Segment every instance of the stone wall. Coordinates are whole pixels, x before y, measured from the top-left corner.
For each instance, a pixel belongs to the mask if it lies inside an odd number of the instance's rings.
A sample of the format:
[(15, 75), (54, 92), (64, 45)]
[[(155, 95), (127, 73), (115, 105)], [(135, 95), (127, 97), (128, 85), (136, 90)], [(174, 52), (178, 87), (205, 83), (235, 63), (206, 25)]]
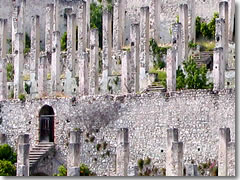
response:
[[(218, 158), (218, 132), (220, 127), (229, 127), (231, 132), (231, 140), (235, 142), (235, 89), (230, 89), (216, 93), (204, 90), (194, 91), (173, 92), (172, 94), (163, 93), (135, 94), (124, 96), (86, 96), (69, 99), (69, 98), (42, 99), (30, 100), (23, 102), (17, 100), (5, 101), (0, 101), (0, 116), (1, 121), (0, 132), (7, 134), (7, 142), (16, 149), (17, 138), (20, 133), (29, 133), (31, 147), (38, 143), (39, 135), (39, 110), (46, 104), (53, 107), (55, 115), (54, 123), (55, 129), (56, 156), (54, 162), (67, 164), (66, 160), (68, 151), (69, 131), (75, 129), (80, 129), (83, 131), (81, 137), (81, 162), (86, 164), (98, 175), (115, 175), (116, 171), (116, 159), (117, 133), (120, 128), (128, 128), (129, 132), (129, 150), (130, 148), (128, 175), (133, 174), (134, 168), (137, 164), (138, 159), (143, 158), (150, 157), (154, 165), (160, 168), (165, 168), (167, 128), (179, 128), (179, 141), (183, 142), (184, 148), (184, 163), (194, 160), (196, 163)], [(97, 150), (97, 144), (101, 144), (101, 148)], [(107, 144), (104, 149), (102, 144)]]
[[(158, 29), (157, 33), (161, 38), (161, 43), (169, 43), (171, 39), (170, 33), (169, 29), (171, 24), (176, 21), (176, 18), (178, 14), (178, 7), (180, 2), (184, 1), (186, 2), (187, 0), (178, 1), (174, 0), (162, 0), (158, 6), (160, 17), (157, 25)], [(26, 20), (25, 27), (26, 31), (30, 36), (30, 29), (31, 25), (30, 24), (31, 16), (38, 15), (40, 16), (41, 30), (41, 47), (44, 47), (45, 22), (46, 16), (45, 8), (48, 3), (53, 3), (55, 0), (27, 0), (26, 9)], [(132, 21), (139, 20), (140, 12), (140, 7), (145, 6), (149, 6), (149, 0), (132, 0), (127, 3), (126, 14), (126, 26), (125, 30), (126, 32), (125, 36), (126, 44), (128, 44), (130, 39), (129, 40), (130, 32), (130, 25)], [(212, 18), (214, 12), (218, 12), (218, 0), (195, 0), (196, 6), (196, 15), (207, 19), (208, 20)], [(11, 17), (12, 9), (11, 0), (0, 0), (0, 18), (7, 18), (9, 23), (8, 32), (9, 32), (8, 37), (9, 39), (11, 36)], [(62, 35), (66, 30), (66, 19), (64, 19), (64, 13), (63, 4), (60, 7), (60, 30)], [(62, 4), (66, 1), (70, 0), (61, 0)]]

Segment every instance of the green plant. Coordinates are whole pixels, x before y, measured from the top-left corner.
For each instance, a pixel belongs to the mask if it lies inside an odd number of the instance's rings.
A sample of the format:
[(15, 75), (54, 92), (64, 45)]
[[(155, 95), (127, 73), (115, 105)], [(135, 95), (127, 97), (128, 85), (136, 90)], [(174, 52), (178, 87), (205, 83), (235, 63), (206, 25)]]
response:
[(139, 159), (137, 163), (140, 170), (142, 171), (144, 163), (144, 160), (143, 159)]
[(9, 48), (8, 50), (8, 54), (12, 54), (12, 40), (11, 39), (7, 39), (7, 43)]
[(201, 19), (198, 15), (196, 18), (196, 24), (195, 22), (196, 28), (196, 38), (199, 38), (201, 34)]
[(80, 176), (95, 176), (96, 174), (91, 171), (88, 167), (87, 165), (83, 164), (81, 164), (80, 167)]
[(28, 34), (26, 32), (25, 35), (25, 43), (24, 54), (26, 54), (30, 52), (31, 46), (31, 40)]
[(26, 101), (26, 97), (25, 94), (19, 94), (18, 98), (19, 98), (20, 101), (25, 102)]
[(98, 29), (99, 37), (99, 47), (102, 48), (102, 20), (103, 8), (102, 4), (92, 3), (90, 5), (90, 27), (92, 28), (96, 28)]
[(67, 176), (67, 170), (65, 166), (62, 165), (58, 167), (58, 168), (59, 173), (57, 174), (52, 175), (54, 176)]
[(177, 15), (176, 19), (176, 23), (179, 23), (179, 15)]
[(166, 79), (167, 77), (166, 72), (158, 69), (152, 68), (154, 69), (152, 69), (148, 72), (151, 74), (155, 74), (155, 79), (153, 85), (161, 86), (165, 88), (166, 88)]
[(185, 75), (183, 71), (179, 66), (176, 73), (176, 89), (179, 90), (184, 89), (186, 85), (185, 79)]
[(9, 82), (13, 81), (14, 77), (14, 68), (13, 64), (9, 63), (7, 63), (7, 68), (6, 66), (7, 72), (7, 81)]
[(12, 89), (10, 93), (10, 98), (13, 99), (14, 97), (14, 91)]
[(17, 162), (17, 156), (13, 149), (14, 148), (12, 148), (7, 144), (3, 144), (5, 145), (0, 145), (0, 160), (4, 160), (9, 161), (14, 164), (15, 163)]
[(28, 85), (25, 81), (24, 88), (26, 93), (29, 94), (30, 94), (30, 91), (31, 85)]
[(196, 49), (197, 48), (197, 44), (192, 41), (191, 40), (188, 44), (188, 47), (192, 49)]
[(61, 42), (60, 40), (61, 44), (61, 51), (66, 51), (67, 49), (67, 32), (64, 32), (64, 33), (61, 38)]
[(150, 50), (152, 53), (154, 57), (154, 68), (157, 69), (163, 69), (166, 65), (162, 59), (164, 54), (166, 55), (167, 53), (167, 49), (170, 47), (159, 47), (157, 43), (154, 39), (151, 39), (150, 42)]
[(149, 165), (151, 162), (151, 160), (148, 156), (144, 161), (144, 165)]
[(0, 176), (16, 176), (16, 167), (9, 161), (4, 160), (0, 160)]

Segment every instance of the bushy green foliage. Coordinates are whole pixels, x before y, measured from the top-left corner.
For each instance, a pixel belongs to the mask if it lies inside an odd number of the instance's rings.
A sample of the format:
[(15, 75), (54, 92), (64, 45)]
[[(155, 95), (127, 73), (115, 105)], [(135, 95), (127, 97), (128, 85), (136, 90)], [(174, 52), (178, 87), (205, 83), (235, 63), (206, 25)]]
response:
[(63, 32), (65, 33), (62, 35), (60, 43), (61, 43), (61, 51), (66, 51), (67, 49), (67, 32)]
[(16, 167), (9, 161), (4, 160), (0, 160), (0, 176), (16, 176)]
[(192, 49), (196, 49), (197, 48), (197, 44), (192, 41), (191, 40), (188, 44), (188, 47)]
[(210, 39), (214, 39), (215, 37), (215, 28), (216, 30), (215, 21), (217, 17), (218, 19), (219, 15), (218, 13), (214, 13), (213, 17), (209, 23), (208, 23), (204, 21), (198, 16), (196, 19), (196, 35), (198, 39), (200, 36)]
[(14, 68), (13, 64), (9, 63), (8, 63), (6, 67), (7, 71), (7, 80), (8, 82), (13, 81), (14, 77)]
[(25, 35), (25, 45), (24, 54), (26, 54), (30, 52), (31, 46), (31, 40), (28, 34), (26, 32)]
[(59, 166), (58, 169), (59, 173), (57, 174), (52, 175), (54, 176), (67, 176), (67, 170), (65, 166), (63, 165)]
[(141, 171), (143, 169), (144, 161), (143, 159), (139, 159), (137, 163), (140, 170)]
[(15, 176), (16, 174), (16, 167), (14, 166), (14, 162), (15, 164), (17, 160), (17, 156), (16, 154), (13, 150), (8, 144), (3, 144), (5, 145), (0, 145), (0, 176)]
[(17, 162), (17, 156), (16, 154), (13, 150), (8, 144), (3, 144), (5, 145), (0, 145), (0, 160), (4, 160), (9, 161), (14, 164), (15, 163)]
[(202, 67), (197, 67), (197, 65), (195, 61), (191, 58), (187, 59), (189, 60), (183, 62), (184, 67), (185, 75), (184, 75), (183, 71), (179, 69), (177, 72), (177, 89), (212, 89), (212, 83), (208, 83), (207, 74), (207, 69), (205, 65), (200, 66)]
[(87, 165), (83, 164), (81, 164), (80, 167), (80, 176), (95, 176), (96, 174), (91, 171), (88, 167)]
[(7, 43), (9, 48), (8, 50), (8, 54), (12, 54), (12, 39), (7, 39)]
[(91, 2), (90, 9), (90, 27), (93, 28), (97, 28), (99, 33), (99, 45), (101, 49), (102, 47), (102, 20), (103, 8), (102, 4), (92, 3)]
[(161, 86), (165, 88), (166, 88), (166, 76), (167, 78), (166, 72), (158, 69), (156, 71), (155, 67), (154, 69), (152, 69), (148, 72), (151, 74), (155, 74), (155, 79), (153, 85)]
[(26, 101), (26, 97), (25, 94), (19, 94), (18, 98), (19, 98), (20, 101), (25, 102)]
[(150, 50), (152, 53), (154, 57), (154, 68), (157, 69), (161, 69), (165, 67), (166, 65), (164, 61), (162, 59), (164, 54), (167, 54), (167, 51), (168, 47), (159, 47), (157, 43), (154, 39), (151, 39), (150, 42)]

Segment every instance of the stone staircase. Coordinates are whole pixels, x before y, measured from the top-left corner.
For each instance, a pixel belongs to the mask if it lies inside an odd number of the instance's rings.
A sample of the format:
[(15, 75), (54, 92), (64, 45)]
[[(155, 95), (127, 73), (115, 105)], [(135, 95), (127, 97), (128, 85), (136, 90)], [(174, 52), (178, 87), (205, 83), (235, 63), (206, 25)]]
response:
[(51, 149), (54, 147), (54, 143), (48, 142), (42, 142), (40, 143), (36, 146), (32, 147), (29, 154), (29, 162), (30, 168), (34, 166), (41, 158), (44, 155)]
[(212, 51), (208, 51), (204, 52), (200, 52), (200, 54), (198, 57), (197, 55), (193, 56), (194, 59), (197, 64), (198, 68), (199, 67), (203, 64), (207, 65), (207, 68), (212, 69), (213, 53)]
[(166, 89), (165, 88), (160, 86), (151, 85), (149, 86), (148, 87), (144, 92), (166, 92)]

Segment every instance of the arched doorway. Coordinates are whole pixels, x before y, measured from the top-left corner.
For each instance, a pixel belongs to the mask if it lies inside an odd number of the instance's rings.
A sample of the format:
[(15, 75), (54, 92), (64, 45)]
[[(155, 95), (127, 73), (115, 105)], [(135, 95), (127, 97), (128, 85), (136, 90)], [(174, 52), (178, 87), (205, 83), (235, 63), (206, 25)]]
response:
[(54, 142), (54, 112), (52, 107), (47, 105), (46, 105), (42, 107), (39, 113), (40, 137), (40, 142)]

